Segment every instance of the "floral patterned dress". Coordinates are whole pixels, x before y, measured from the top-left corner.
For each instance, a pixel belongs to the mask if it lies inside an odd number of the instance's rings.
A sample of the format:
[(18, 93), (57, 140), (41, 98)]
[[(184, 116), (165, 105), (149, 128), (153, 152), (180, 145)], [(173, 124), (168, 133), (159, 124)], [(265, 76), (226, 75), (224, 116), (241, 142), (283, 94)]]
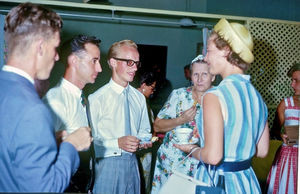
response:
[[(185, 127), (194, 129), (196, 126), (196, 120), (183, 124), (177, 127), (166, 133), (162, 144), (158, 150), (153, 179), (152, 188), (152, 194), (158, 193), (163, 184), (167, 181), (168, 177), (172, 174), (172, 170), (174, 169), (187, 175), (193, 177), (197, 167), (198, 161), (191, 157), (187, 158), (183, 164), (178, 165), (186, 156), (186, 154), (173, 146), (174, 142), (176, 145), (176, 141), (174, 140), (175, 134), (175, 129)], [(174, 90), (173, 91), (166, 102), (163, 107), (158, 114), (158, 118), (163, 119), (171, 119), (179, 117), (186, 110), (192, 107), (194, 102), (192, 95), (192, 86), (187, 88), (182, 88)], [(195, 118), (199, 118), (200, 109), (200, 105), (197, 103), (197, 114)]]

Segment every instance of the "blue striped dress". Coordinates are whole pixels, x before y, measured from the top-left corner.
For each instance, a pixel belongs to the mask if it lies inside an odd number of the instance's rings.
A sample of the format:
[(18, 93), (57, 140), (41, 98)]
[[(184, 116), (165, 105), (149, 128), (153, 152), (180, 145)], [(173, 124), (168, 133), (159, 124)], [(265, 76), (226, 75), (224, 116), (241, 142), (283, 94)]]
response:
[[(216, 87), (210, 89), (205, 93), (212, 93), (218, 97), (221, 107), (224, 120), (224, 154), (223, 161), (230, 162), (236, 162), (250, 159), (256, 154), (256, 146), (262, 134), (267, 121), (268, 111), (265, 103), (259, 93), (250, 82), (250, 75), (235, 74), (227, 77)], [(213, 178), (216, 185), (218, 182), (218, 175), (224, 175), (225, 181), (225, 187), (226, 193), (234, 194), (235, 193), (261, 193), (260, 185), (252, 168), (250, 167), (249, 169), (235, 172), (224, 172), (220, 170), (215, 171), (209, 168), (209, 172)], [(211, 184), (207, 175), (207, 172), (202, 164), (200, 166), (197, 170), (195, 177), (204, 182)], [(201, 147), (205, 145), (205, 140), (202, 121), (200, 122), (198, 127), (200, 135), (202, 139), (201, 143)], [(200, 116), (203, 122), (202, 112)]]

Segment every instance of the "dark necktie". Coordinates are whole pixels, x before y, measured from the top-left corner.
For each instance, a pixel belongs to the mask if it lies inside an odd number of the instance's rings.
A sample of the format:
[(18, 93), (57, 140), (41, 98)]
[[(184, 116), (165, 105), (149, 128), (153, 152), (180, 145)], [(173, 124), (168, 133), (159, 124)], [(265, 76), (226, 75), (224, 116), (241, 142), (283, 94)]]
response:
[(123, 94), (124, 92), (124, 98), (125, 96), (124, 100), (125, 102), (124, 101), (124, 106), (125, 122), (125, 136), (130, 135), (131, 135), (130, 117), (129, 101), (128, 98), (128, 91), (129, 87), (128, 87), (124, 89)]
[(89, 110), (89, 107), (88, 100), (85, 96), (83, 92), (82, 91), (81, 98), (81, 105), (82, 103), (83, 107), (86, 107), (86, 113), (89, 127), (91, 127), (91, 118)]
[(87, 104), (87, 99), (82, 91), (81, 98), (81, 104), (85, 107)]
[[(88, 194), (92, 193), (93, 187), (94, 187), (95, 175), (95, 150), (93, 142), (92, 142), (89, 149), (90, 156), (89, 163), (90, 176), (88, 182), (86, 186), (86, 190)], [(91, 118), (88, 99), (85, 96), (83, 92), (82, 91), (81, 98), (81, 103), (85, 108), (86, 106), (86, 114), (88, 122), (89, 127), (93, 128), (92, 127)], [(93, 131), (92, 134), (93, 136)]]

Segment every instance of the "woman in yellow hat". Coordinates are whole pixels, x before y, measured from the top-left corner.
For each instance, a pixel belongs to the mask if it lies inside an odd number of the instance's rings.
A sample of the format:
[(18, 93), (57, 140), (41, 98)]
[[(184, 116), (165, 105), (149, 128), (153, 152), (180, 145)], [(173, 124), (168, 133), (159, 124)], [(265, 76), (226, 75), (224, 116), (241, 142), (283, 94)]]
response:
[[(186, 152), (194, 151), (193, 156), (200, 161), (198, 167), (195, 177), (203, 182), (223, 187), (226, 193), (234, 194), (235, 193), (261, 193), (261, 189), (255, 174), (251, 166), (251, 158), (255, 155), (259, 157), (264, 157), (267, 155), (269, 146), (269, 130), (267, 121), (268, 113), (266, 105), (259, 93), (250, 82), (250, 76), (243, 73), (255, 59), (252, 53), (253, 43), (251, 35), (246, 27), (237, 23), (230, 23), (225, 19), (221, 19), (215, 26), (213, 31), (208, 40), (207, 54), (204, 59), (208, 63), (210, 73), (215, 74), (220, 74), (223, 79), (219, 85), (207, 91), (203, 98), (203, 106), (201, 118), (198, 126), (200, 137), (200, 148), (196, 146), (189, 146), (175, 145), (179, 148)], [(209, 172), (206, 168), (210, 168)]]

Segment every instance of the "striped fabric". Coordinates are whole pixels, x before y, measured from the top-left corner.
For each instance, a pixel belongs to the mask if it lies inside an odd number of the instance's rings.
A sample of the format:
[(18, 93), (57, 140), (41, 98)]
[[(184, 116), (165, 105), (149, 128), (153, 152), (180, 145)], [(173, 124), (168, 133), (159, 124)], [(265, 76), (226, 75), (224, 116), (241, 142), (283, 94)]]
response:
[(298, 158), (298, 145), (290, 146), (284, 145), (277, 151), (274, 162), (268, 176), (267, 180), (268, 186), (267, 193), (270, 194), (296, 194), (297, 192), (297, 180)]
[[(248, 160), (256, 153), (256, 146), (263, 132), (267, 119), (268, 113), (267, 108), (261, 96), (250, 82), (250, 75), (242, 75), (236, 74), (227, 77), (216, 87), (215, 87), (206, 92), (211, 93), (217, 96), (221, 105), (223, 118), (224, 118), (224, 156), (223, 161), (230, 162)], [(234, 194), (235, 193), (261, 193), (261, 190), (258, 181), (252, 168), (246, 170), (235, 172), (223, 172), (219, 170), (215, 172), (212, 168), (208, 171), (214, 179), (215, 184), (217, 184), (219, 174), (225, 176), (225, 187), (226, 193)], [(206, 183), (210, 183), (208, 175), (203, 165), (201, 165), (197, 171), (196, 178)], [(201, 141), (201, 147), (203, 147), (205, 143), (204, 131), (203, 130), (203, 125), (198, 126), (200, 135), (204, 141)]]
[(296, 106), (295, 107), (294, 101), (292, 96), (288, 98), (286, 98), (284, 99), (285, 105), (285, 114), (284, 112), (285, 117), (285, 121), (284, 125), (298, 125), (299, 123), (299, 121), (300, 107)]
[(96, 163), (95, 185), (92, 193), (99, 194), (140, 194), (140, 177), (139, 173), (137, 160), (135, 154), (125, 154), (123, 152), (121, 156), (103, 158), (99, 159)]
[[(297, 194), (297, 181), (298, 159), (298, 145), (289, 146), (284, 143), (278, 150), (275, 157), (273, 164), (268, 176), (267, 181), (267, 194)], [(294, 104), (293, 97), (289, 97), (284, 99), (285, 103), (285, 125), (299, 125), (299, 120), (300, 108)]]

